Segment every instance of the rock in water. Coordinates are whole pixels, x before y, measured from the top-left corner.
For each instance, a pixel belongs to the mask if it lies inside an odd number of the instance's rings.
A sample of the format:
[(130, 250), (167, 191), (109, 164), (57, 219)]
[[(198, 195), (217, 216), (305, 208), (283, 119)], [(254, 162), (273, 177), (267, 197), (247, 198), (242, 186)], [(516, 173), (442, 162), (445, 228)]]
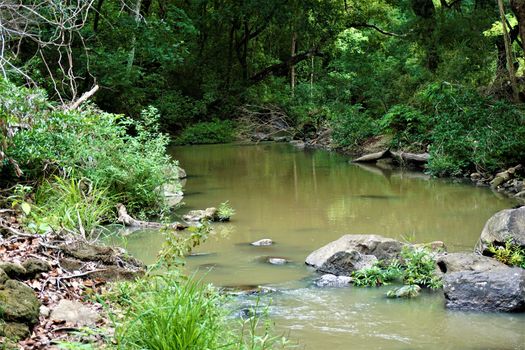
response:
[(306, 259), (305, 263), (316, 268), (316, 270), (337, 275), (345, 275), (349, 276), (353, 271), (372, 266), (378, 260), (388, 261), (398, 257), (404, 245), (400, 242), (393, 239), (387, 238), (377, 235), (345, 235), (340, 238), (311, 253)]
[(251, 243), (252, 246), (270, 246), (274, 244), (274, 242), (270, 239), (265, 238)]
[(490, 244), (501, 246), (505, 244), (509, 240), (513, 243), (520, 246), (521, 248), (525, 248), (525, 206), (515, 209), (509, 209), (503, 210), (497, 213), (490, 218), (485, 225), (475, 249), (477, 253), (487, 255), (487, 249)]
[(338, 276), (331, 274), (324, 274), (318, 279), (313, 283), (318, 287), (342, 287), (347, 286), (351, 283), (352, 279), (351, 277), (345, 276)]
[(441, 255), (436, 262), (441, 272), (446, 273), (451, 273), (461, 271), (490, 271), (492, 270), (506, 268), (506, 265), (492, 258), (473, 253), (450, 253), (445, 255)]
[(521, 312), (525, 311), (525, 270), (520, 268), (512, 268), (508, 267), (489, 271), (463, 271), (446, 274), (444, 278), (444, 291), (446, 307), (450, 309), (478, 311)]
[(274, 265), (284, 265), (290, 262), (291, 261), (285, 258), (275, 257), (267, 257), (266, 260), (267, 263)]
[(418, 296), (420, 292), (421, 288), (417, 285), (413, 284), (415, 285), (407, 285), (402, 287), (396, 288), (393, 289), (387, 292), (387, 297), (392, 298), (413, 298)]
[(65, 321), (80, 326), (93, 325), (100, 319), (100, 315), (95, 311), (89, 307), (81, 303), (81, 302), (62, 299), (59, 303), (53, 310), (50, 315), (50, 319), (56, 321)]
[(358, 251), (353, 250), (349, 251), (340, 251), (329, 257), (321, 266), (317, 268), (317, 271), (342, 276), (350, 276), (353, 271), (370, 268), (376, 264), (378, 260), (375, 256), (371, 255), (361, 254)]
[(217, 221), (219, 220), (218, 214), (218, 210), (216, 208), (212, 207), (204, 210), (194, 210), (190, 211), (185, 215), (182, 217), (184, 221), (191, 222), (199, 222), (204, 220)]

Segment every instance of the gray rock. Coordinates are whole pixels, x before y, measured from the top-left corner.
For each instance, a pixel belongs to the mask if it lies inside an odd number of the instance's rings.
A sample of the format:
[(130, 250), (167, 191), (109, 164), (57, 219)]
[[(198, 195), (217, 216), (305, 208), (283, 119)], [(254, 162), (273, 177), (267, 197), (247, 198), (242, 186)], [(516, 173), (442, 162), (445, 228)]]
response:
[(1, 270), (0, 268), (0, 284), (2, 284), (6, 282), (9, 278), (9, 277), (2, 268)]
[(4, 271), (10, 278), (21, 278), (25, 276), (26, 272), (25, 268), (21, 265), (16, 263), (8, 262), (0, 262), (0, 269)]
[(317, 268), (317, 271), (333, 274), (340, 276), (350, 276), (353, 271), (370, 268), (376, 264), (378, 260), (375, 256), (371, 255), (362, 254), (355, 250), (350, 251), (339, 251), (327, 259), (321, 266)]
[(439, 256), (436, 261), (437, 265), (442, 273), (448, 273), (446, 274), (462, 271), (493, 271), (491, 270), (506, 268), (506, 265), (492, 258), (473, 253), (450, 253)]
[(345, 276), (338, 276), (331, 274), (324, 274), (318, 279), (313, 283), (318, 287), (342, 287), (347, 286), (351, 283), (352, 279), (351, 277)]
[(271, 239), (265, 238), (266, 239), (261, 239), (257, 241), (251, 243), (252, 246), (270, 246), (274, 244), (274, 243)]
[(212, 207), (204, 210), (194, 210), (190, 211), (185, 215), (183, 217), (184, 220), (188, 222), (200, 222), (204, 220), (217, 221), (219, 220), (218, 214), (218, 210), (216, 208)]
[(41, 259), (33, 258), (29, 258), (23, 262), (22, 265), (25, 269), (28, 276), (34, 276), (39, 273), (48, 272), (51, 268), (51, 266), (45, 261)]
[(479, 240), (474, 251), (481, 254), (487, 254), (487, 249), (490, 244), (499, 245), (504, 245), (509, 240), (525, 249), (525, 206), (515, 209), (509, 209), (503, 210), (495, 214), (488, 220), (483, 229)]
[(304, 142), (305, 141), (300, 140), (293, 140), (289, 142), (292, 146), (294, 146), (300, 149), (306, 148), (304, 147), (306, 146)]
[(266, 260), (267, 263), (274, 265), (284, 265), (290, 262), (290, 260), (284, 258), (276, 257), (267, 257)]
[(96, 311), (80, 302), (70, 300), (62, 299), (58, 304), (53, 310), (50, 315), (50, 319), (54, 321), (63, 321), (80, 326), (84, 326), (93, 325), (100, 320), (100, 315)]
[(450, 274), (445, 274), (444, 281), (444, 291), (446, 307), (450, 309), (479, 311), (520, 312), (525, 311), (525, 270), (520, 268), (508, 268), (499, 269), (488, 271), (466, 271), (454, 272)]
[(176, 167), (177, 169), (177, 175), (178, 179), (182, 179), (187, 178), (187, 176), (186, 171), (182, 168), (178, 166)]
[(38, 320), (40, 303), (32, 289), (23, 283), (15, 280), (7, 280), (4, 285), (0, 285), (0, 310), (2, 310), (0, 317), (6, 321), (19, 322), (31, 324), (35, 323)]
[(387, 297), (392, 298), (413, 298), (418, 296), (420, 292), (421, 289), (422, 288), (415, 284), (413, 285), (408, 285), (397, 288), (395, 288), (387, 292)]
[(336, 274), (350, 275), (352, 271), (366, 267), (370, 267), (377, 260), (389, 261), (398, 257), (404, 245), (400, 242), (393, 239), (387, 238), (377, 235), (344, 235), (338, 239), (311, 253), (306, 259), (305, 263), (316, 268), (319, 271)]

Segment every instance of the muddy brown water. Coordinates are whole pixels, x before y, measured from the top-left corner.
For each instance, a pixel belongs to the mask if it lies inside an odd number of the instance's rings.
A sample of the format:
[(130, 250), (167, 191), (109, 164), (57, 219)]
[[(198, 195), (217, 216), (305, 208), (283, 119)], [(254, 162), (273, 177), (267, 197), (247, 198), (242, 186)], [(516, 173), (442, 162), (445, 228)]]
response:
[[(201, 272), (204, 280), (219, 286), (246, 285), (263, 285), (276, 288), (277, 292), (262, 297), (259, 303), (266, 306), (278, 333), (283, 333), (301, 349), (525, 349), (525, 316), (514, 314), (489, 314), (445, 311), (442, 293), (423, 292), (419, 298), (412, 300), (388, 300), (384, 295), (389, 288), (334, 288), (322, 289), (311, 286), (316, 274), (304, 265), (304, 259), (309, 253), (344, 234), (377, 234), (413, 242), (444, 241), (450, 251), (466, 251), (472, 249), (486, 220), (497, 211), (516, 205), (512, 200), (499, 196), (486, 189), (449, 181), (430, 179), (420, 173), (403, 172), (349, 164), (345, 157), (324, 151), (303, 151), (286, 144), (261, 144), (257, 145), (223, 145), (176, 147), (170, 151), (189, 175), (184, 188), (186, 205), (181, 214), (190, 209), (202, 209), (228, 200), (237, 212), (230, 223), (214, 224), (214, 234), (195, 251), (200, 255), (188, 258), (188, 270)], [(163, 240), (162, 235), (154, 231), (140, 231), (128, 237), (127, 246), (131, 253), (147, 263), (153, 262)], [(255, 296), (237, 299), (232, 308), (250, 307), (256, 303)], [(270, 247), (252, 247), (249, 243), (263, 238), (271, 238), (277, 243)], [(264, 262), (268, 256), (286, 258), (292, 262), (284, 265), (271, 265)]]

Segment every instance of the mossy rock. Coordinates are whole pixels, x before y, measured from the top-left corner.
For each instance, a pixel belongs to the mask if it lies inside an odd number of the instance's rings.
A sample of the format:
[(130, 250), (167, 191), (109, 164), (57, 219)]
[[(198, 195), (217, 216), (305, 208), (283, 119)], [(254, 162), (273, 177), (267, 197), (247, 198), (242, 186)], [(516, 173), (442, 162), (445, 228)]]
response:
[(40, 259), (34, 258), (29, 258), (22, 263), (22, 267), (25, 268), (27, 277), (28, 276), (34, 276), (38, 274), (39, 273), (48, 272), (51, 268), (51, 266), (45, 261)]
[(9, 280), (5, 282), (5, 284), (0, 286), (0, 317), (6, 321), (21, 322), (33, 324), (38, 320), (40, 303), (32, 289), (21, 282), (13, 280)]
[(6, 272), (2, 269), (0, 269), (0, 284), (2, 284), (6, 282), (8, 279), (9, 281), (9, 277)]
[(7, 339), (16, 340), (24, 339), (30, 336), (30, 331), (29, 326), (23, 323), (11, 322), (0, 322), (0, 336), (6, 337)]
[(26, 269), (21, 265), (16, 263), (6, 262), (0, 262), (0, 269), (1, 269), (11, 278), (23, 278), (26, 274)]

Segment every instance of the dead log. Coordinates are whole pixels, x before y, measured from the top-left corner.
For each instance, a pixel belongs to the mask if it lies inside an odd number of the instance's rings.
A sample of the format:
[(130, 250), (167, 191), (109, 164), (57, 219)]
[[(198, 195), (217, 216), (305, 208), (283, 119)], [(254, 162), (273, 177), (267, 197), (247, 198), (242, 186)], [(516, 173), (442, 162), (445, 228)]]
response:
[(118, 218), (118, 222), (126, 226), (131, 227), (145, 228), (160, 229), (166, 228), (170, 229), (179, 230), (185, 230), (188, 226), (184, 224), (177, 222), (166, 224), (161, 223), (157, 222), (153, 222), (137, 220), (132, 217), (127, 213), (127, 209), (122, 203), (117, 204)]
[(428, 153), (424, 153), (418, 154), (399, 151), (400, 152), (393, 152), (391, 151), (392, 156), (402, 163), (423, 163), (423, 164), (428, 162), (430, 158), (430, 156)]
[(353, 160), (353, 162), (357, 163), (361, 163), (374, 162), (380, 159), (390, 157), (390, 151), (388, 150), (378, 152), (364, 155), (358, 158)]

